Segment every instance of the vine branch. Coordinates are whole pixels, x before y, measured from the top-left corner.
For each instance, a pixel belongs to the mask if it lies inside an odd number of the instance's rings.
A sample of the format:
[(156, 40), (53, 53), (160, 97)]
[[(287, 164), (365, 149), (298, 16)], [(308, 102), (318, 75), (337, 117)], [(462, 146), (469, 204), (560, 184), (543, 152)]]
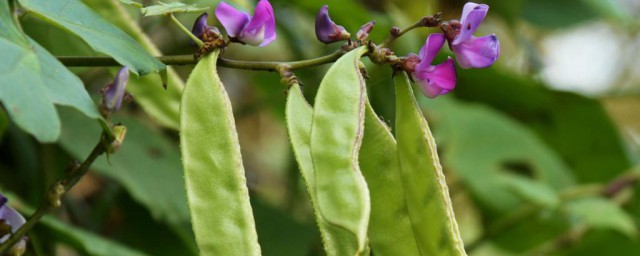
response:
[[(249, 70), (277, 71), (280, 66), (287, 66), (292, 70), (325, 64), (333, 62), (346, 53), (345, 50), (340, 49), (331, 54), (311, 59), (287, 62), (271, 61), (250, 61), (234, 60), (222, 58), (219, 59), (217, 65), (222, 67)], [(122, 66), (113, 57), (95, 57), (73, 56), (60, 56), (56, 58), (64, 65), (68, 67), (97, 67)], [(166, 65), (192, 65), (197, 63), (199, 60), (192, 55), (170, 55), (156, 57), (158, 60)]]
[(96, 159), (106, 151), (105, 141), (101, 139), (82, 163), (73, 162), (68, 169), (65, 178), (54, 183), (50, 188), (45, 201), (41, 205), (18, 230), (9, 237), (4, 243), (0, 244), (0, 255), (4, 255), (10, 248), (29, 232), (42, 217), (56, 208), (60, 206), (60, 199), (88, 172), (89, 168)]

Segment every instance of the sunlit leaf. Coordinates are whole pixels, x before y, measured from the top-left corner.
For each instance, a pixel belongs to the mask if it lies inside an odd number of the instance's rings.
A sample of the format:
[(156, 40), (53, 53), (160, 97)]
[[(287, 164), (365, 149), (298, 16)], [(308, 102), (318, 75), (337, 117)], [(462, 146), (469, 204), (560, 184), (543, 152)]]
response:
[(349, 52), (336, 61), (327, 72), (320, 85), (316, 96), (311, 130), (310, 145), (316, 184), (316, 195), (320, 214), (330, 223), (351, 232), (357, 241), (357, 251), (349, 253), (354, 254), (363, 253), (366, 249), (366, 241), (370, 210), (369, 194), (366, 183), (359, 169), (358, 162), (358, 150), (362, 140), (366, 91), (364, 81), (359, 69), (360, 58), (366, 51), (367, 47), (360, 47)]
[(16, 124), (42, 142), (54, 142), (60, 134), (60, 124), (53, 104), (70, 106), (75, 108), (90, 117), (96, 119), (100, 117), (94, 104), (85, 89), (81, 81), (49, 53), (34, 41), (21, 34), (11, 19), (7, 2), (1, 2), (0, 7), (0, 23), (2, 23), (2, 30), (0, 34), (0, 51), (4, 59), (0, 65), (0, 72), (3, 78), (0, 82), (0, 98), (9, 114)]
[(180, 121), (180, 140), (188, 203), (190, 208), (193, 228), (201, 255), (259, 255), (260, 251), (246, 182), (235, 124), (229, 99), (216, 71), (216, 63), (219, 49), (200, 60), (190, 75), (182, 97)]
[[(184, 83), (173, 67), (167, 67), (167, 86), (166, 90), (161, 90), (160, 86), (162, 82), (159, 76), (144, 76), (137, 78), (131, 77), (127, 91), (134, 96), (136, 103), (140, 104), (144, 111), (160, 124), (171, 129), (178, 130), (179, 126), (179, 110), (181, 93), (184, 87)], [(154, 45), (150, 38), (145, 34), (136, 21), (132, 19), (117, 0), (84, 0), (84, 2), (98, 12), (101, 16), (114, 24), (135, 39), (145, 50), (154, 55), (162, 55), (158, 48)], [(118, 69), (111, 69), (110, 71), (114, 76)]]
[(99, 16), (79, 0), (60, 0), (56, 1), (42, 0), (20, 0), (21, 5), (29, 12), (42, 18), (51, 23), (62, 27), (82, 38), (85, 41), (97, 51), (107, 54), (113, 57), (124, 66), (128, 66), (133, 72), (142, 75), (152, 72), (158, 72), (166, 67), (143, 49), (135, 40), (119, 29)]
[(200, 13), (205, 11), (209, 9), (209, 7), (205, 7), (201, 8), (194, 5), (188, 5), (180, 2), (176, 2), (166, 3), (158, 2), (161, 4), (148, 6), (140, 9), (141, 13), (145, 16), (165, 15), (171, 13), (179, 13), (196, 12)]
[(427, 122), (418, 106), (406, 73), (396, 75), (396, 135), (398, 146), (398, 157), (403, 178), (409, 215), (412, 223), (420, 252), (424, 255), (466, 255), (453, 210), (445, 178), (440, 164), (435, 142), (432, 136)]
[(568, 202), (566, 206), (569, 213), (580, 222), (584, 223), (590, 227), (600, 229), (612, 229), (618, 231), (631, 237), (634, 237), (637, 233), (636, 227), (631, 216), (623, 210), (620, 206), (609, 200), (603, 198), (593, 197), (580, 199), (574, 201)]

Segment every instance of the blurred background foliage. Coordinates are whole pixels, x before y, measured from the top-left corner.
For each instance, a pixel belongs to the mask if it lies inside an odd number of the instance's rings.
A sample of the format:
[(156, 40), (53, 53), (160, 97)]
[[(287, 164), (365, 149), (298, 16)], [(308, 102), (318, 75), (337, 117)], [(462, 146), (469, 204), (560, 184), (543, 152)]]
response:
[[(501, 57), (492, 68), (480, 70), (458, 70), (458, 84), (454, 93), (433, 100), (419, 99), (437, 140), (461, 232), (470, 255), (640, 255), (640, 188), (637, 181), (640, 176), (640, 60), (640, 0), (487, 0), (491, 10), (477, 34), (496, 33), (501, 43)], [(29, 255), (197, 255), (186, 204), (178, 145), (178, 133), (169, 123), (179, 102), (180, 86), (163, 91), (155, 80), (129, 85), (135, 100), (113, 118), (130, 129), (122, 150), (108, 159), (101, 157), (92, 167), (91, 172), (72, 190), (56, 213), (42, 221), (30, 235)], [(284, 119), (286, 88), (275, 73), (219, 69), (232, 101), (262, 250), (265, 255), (322, 255), (321, 242), (306, 193), (288, 141)], [(465, 1), (407, 0), (346, 1), (272, 0), (278, 28), (278, 40), (264, 48), (230, 45), (222, 57), (246, 60), (298, 60), (330, 53), (340, 46), (318, 43), (313, 32), (315, 14), (324, 3), (329, 5), (332, 19), (354, 34), (361, 25), (373, 19), (377, 23), (369, 38), (381, 43), (392, 26), (406, 27), (423, 16), (442, 11), (444, 19), (458, 19)], [(40, 144), (13, 125), (0, 108), (0, 185), (4, 194), (10, 194), (15, 207), (27, 214), (40, 203), (47, 187), (63, 173), (70, 160), (85, 158), (101, 132), (98, 124), (73, 110), (59, 107), (63, 132), (57, 144)], [(189, 54), (196, 50), (165, 16), (141, 17), (133, 7), (118, 7), (118, 1), (82, 0), (95, 11), (129, 33), (136, 33), (137, 25), (164, 55)], [(80, 39), (27, 13), (19, 19), (28, 34), (56, 56), (98, 56)], [(390, 67), (369, 65), (369, 96), (378, 114), (393, 126), (394, 101)], [(97, 102), (99, 89), (112, 79), (113, 70), (106, 68), (72, 68)], [(391, 49), (399, 55), (418, 52), (427, 35), (438, 30), (425, 28), (413, 31), (395, 42)], [(306, 98), (311, 102), (328, 65), (296, 71), (303, 82)], [(150, 97), (162, 98), (166, 105), (152, 108), (142, 103)], [(218, 1), (206, 0), (181, 1), (212, 9)], [(193, 66), (173, 66), (184, 81)], [(184, 14), (177, 17), (189, 27), (197, 14)], [(235, 0), (233, 4), (250, 9), (254, 1)], [(440, 58), (453, 54), (447, 49)], [(144, 40), (144, 36), (134, 35), (137, 40)], [(157, 2), (144, 0), (146, 6)]]

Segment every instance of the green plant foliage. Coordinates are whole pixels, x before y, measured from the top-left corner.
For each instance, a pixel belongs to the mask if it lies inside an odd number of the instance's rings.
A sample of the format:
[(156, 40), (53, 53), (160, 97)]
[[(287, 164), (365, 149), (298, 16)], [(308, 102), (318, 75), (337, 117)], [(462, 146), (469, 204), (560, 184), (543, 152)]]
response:
[(363, 254), (366, 249), (366, 237), (370, 211), (369, 192), (364, 178), (360, 172), (358, 164), (358, 151), (360, 147), (363, 133), (364, 115), (364, 108), (366, 96), (366, 90), (363, 78), (359, 70), (360, 57), (367, 51), (367, 47), (360, 47), (346, 54), (336, 61), (327, 72), (319, 87), (316, 97), (310, 139), (311, 154), (314, 168), (319, 213), (331, 224), (348, 230), (357, 240), (357, 251), (350, 254)]
[(604, 198), (594, 197), (575, 200), (567, 203), (566, 206), (568, 213), (570, 214), (580, 222), (585, 224), (590, 227), (598, 229), (612, 229), (620, 232), (632, 238), (636, 236), (637, 231), (632, 217), (627, 213), (618, 205)]
[[(132, 77), (129, 81), (129, 85), (126, 90), (135, 97), (136, 101), (144, 110), (148, 114), (156, 121), (164, 126), (175, 130), (179, 130), (179, 112), (181, 93), (184, 87), (184, 83), (173, 67), (167, 67), (167, 86), (166, 90), (158, 90), (158, 86), (162, 83), (161, 79), (157, 76), (143, 76), (136, 79)], [(134, 39), (146, 50), (153, 55), (163, 55), (160, 51), (143, 31), (135, 20), (130, 17), (118, 0), (83, 0), (83, 2), (98, 12), (101, 16), (121, 29)], [(118, 69), (111, 69), (111, 72), (114, 76)]]
[(196, 239), (201, 255), (259, 255), (260, 251), (252, 213), (234, 120), (228, 96), (217, 74), (216, 65), (219, 49), (200, 60), (190, 75), (182, 97), (181, 108), (181, 116), (180, 140), (188, 203), (191, 211), (191, 218)]
[(158, 2), (161, 4), (148, 6), (140, 9), (141, 13), (145, 16), (150, 16), (165, 15), (171, 13), (181, 13), (196, 12), (200, 13), (208, 10), (208, 7), (200, 8), (193, 5), (189, 5), (179, 2), (166, 3)]
[(42, 142), (53, 142), (58, 138), (60, 131), (60, 124), (53, 104), (70, 106), (75, 108), (91, 118), (100, 118), (95, 105), (85, 90), (81, 81), (50, 54), (34, 41), (30, 40), (19, 31), (11, 19), (8, 2), (2, 2), (0, 6), (0, 20), (2, 24), (0, 35), (0, 49), (4, 59), (0, 65), (0, 72), (3, 78), (0, 82), (0, 98), (9, 114), (16, 124)]
[(113, 57), (124, 66), (128, 66), (133, 72), (140, 75), (144, 75), (151, 72), (158, 72), (164, 69), (164, 65), (149, 54), (133, 39), (125, 33), (99, 16), (79, 0), (62, 0), (58, 1), (40, 0), (20, 0), (21, 5), (29, 12), (41, 17), (51, 23), (64, 28), (80, 37), (97, 51), (107, 54)]
[(291, 144), (311, 201), (314, 210), (315, 216), (322, 238), (324, 248), (327, 255), (347, 255), (352, 254), (357, 251), (358, 242), (353, 234), (343, 228), (330, 224), (320, 212), (316, 192), (316, 181), (310, 146), (310, 137), (312, 125), (313, 109), (306, 101), (298, 84), (293, 84), (288, 92), (286, 108), (286, 117), (287, 127)]
[(522, 202), (514, 193), (509, 184), (511, 175), (518, 175), (542, 182), (557, 191), (575, 184), (568, 168), (560, 159), (557, 154), (543, 143), (530, 131), (526, 127), (491, 109), (478, 104), (460, 103), (451, 98), (440, 98), (433, 100), (422, 99), (421, 104), (437, 125), (438, 129), (436, 133), (444, 149), (443, 156), (443, 162), (446, 167), (455, 171), (462, 181), (484, 207), (495, 212), (504, 212), (514, 209)]
[(466, 255), (453, 211), (448, 189), (439, 159), (435, 143), (426, 120), (417, 104), (406, 72), (396, 76), (395, 82), (396, 86), (396, 135), (398, 142), (398, 157), (404, 185), (408, 209), (420, 252), (424, 255)]
[(365, 108), (364, 134), (359, 154), (359, 165), (369, 187), (371, 202), (371, 217), (368, 232), (371, 248), (374, 255), (420, 255), (416, 239), (407, 207), (402, 177), (399, 162), (396, 142), (389, 128), (378, 117), (367, 100)]
[[(625, 153), (623, 144), (617, 129), (600, 103), (596, 100), (568, 92), (562, 92), (545, 89), (546, 85), (505, 72), (500, 72), (493, 69), (484, 70), (467, 70), (460, 72), (459, 83), (464, 85), (456, 89), (456, 95), (465, 100), (477, 101), (485, 103), (497, 110), (505, 113), (527, 126), (548, 145), (547, 151), (554, 151), (570, 169), (576, 180), (581, 183), (597, 182), (612, 179), (630, 167), (629, 160)], [(518, 130), (527, 129), (522, 127)]]

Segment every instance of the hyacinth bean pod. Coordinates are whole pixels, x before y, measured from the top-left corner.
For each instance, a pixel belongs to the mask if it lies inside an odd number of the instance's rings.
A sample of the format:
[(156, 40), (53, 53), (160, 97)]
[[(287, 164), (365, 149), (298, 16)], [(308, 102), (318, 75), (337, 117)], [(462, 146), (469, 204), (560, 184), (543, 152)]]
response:
[(398, 147), (398, 153), (409, 213), (420, 251), (422, 255), (466, 255), (462, 241), (454, 215), (448, 189), (438, 157), (435, 143), (427, 122), (417, 104), (407, 75), (403, 72), (395, 77), (396, 91), (396, 136)]
[(319, 211), (316, 193), (316, 183), (310, 147), (310, 135), (312, 123), (313, 109), (306, 101), (298, 84), (294, 84), (289, 88), (286, 106), (286, 117), (287, 127), (291, 144), (304, 181), (312, 204), (322, 239), (324, 248), (327, 255), (354, 255), (357, 251), (357, 241), (355, 236), (346, 230), (331, 224), (325, 220)]
[(370, 210), (369, 192), (366, 183), (358, 165), (358, 153), (363, 135), (364, 111), (366, 92), (364, 80), (359, 70), (360, 57), (367, 51), (367, 47), (360, 47), (349, 52), (336, 61), (327, 72), (319, 87), (315, 102), (310, 144), (316, 182), (316, 193), (319, 211), (328, 222), (351, 232), (357, 239), (357, 254), (362, 254), (367, 250), (366, 241)]
[(200, 60), (190, 75), (183, 93), (180, 112), (180, 142), (188, 202), (191, 213), (192, 225), (201, 255), (260, 255), (260, 247), (258, 243), (254, 220), (250, 202), (233, 114), (228, 96), (216, 72), (216, 63), (219, 53), (218, 49)]
[(367, 100), (365, 111), (364, 134), (359, 154), (359, 162), (361, 170), (367, 182), (371, 199), (371, 215), (368, 233), (371, 248), (375, 255), (420, 255), (413, 232), (408, 213), (397, 154), (397, 144), (390, 130), (384, 122), (380, 120)]

